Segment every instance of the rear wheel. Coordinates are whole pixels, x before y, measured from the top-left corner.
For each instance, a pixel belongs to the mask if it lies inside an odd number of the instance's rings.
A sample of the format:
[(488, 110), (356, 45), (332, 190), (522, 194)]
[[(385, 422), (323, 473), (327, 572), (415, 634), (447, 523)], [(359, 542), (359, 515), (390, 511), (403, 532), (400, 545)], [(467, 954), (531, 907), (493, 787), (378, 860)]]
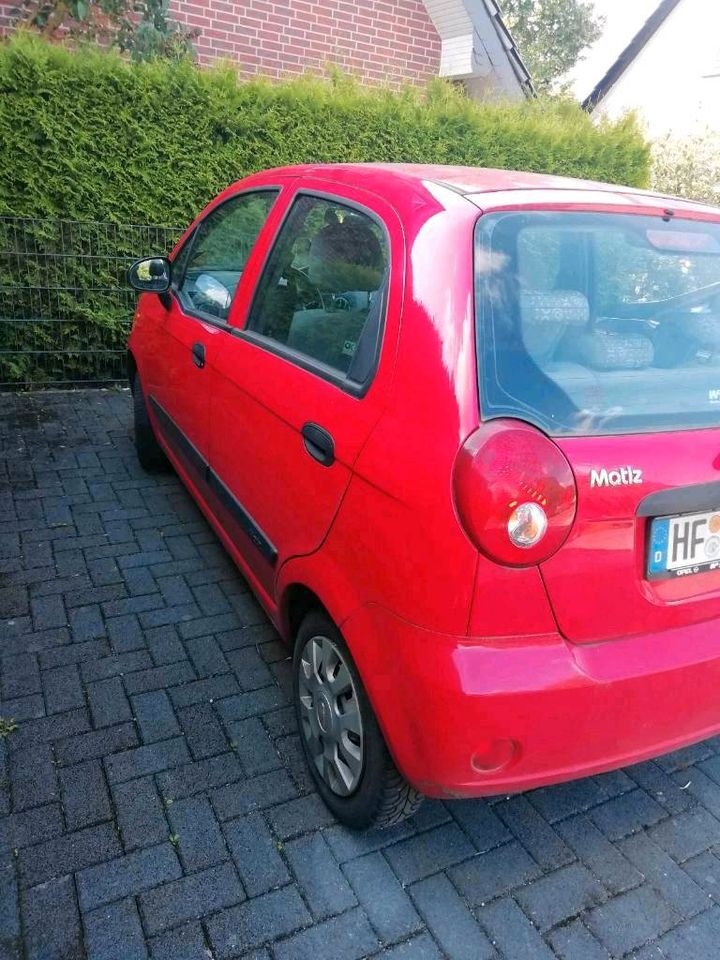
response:
[(170, 466), (168, 459), (159, 444), (149, 417), (145, 398), (139, 376), (136, 371), (132, 385), (135, 447), (140, 465), (148, 472), (160, 472), (168, 470)]
[(338, 820), (350, 827), (363, 828), (373, 825), (386, 826), (399, 822), (414, 813), (424, 799), (399, 773), (390, 755), (351, 655), (338, 629), (324, 612), (312, 611), (303, 620), (297, 635), (293, 664), (293, 689), (299, 731), (307, 763), (320, 795)]

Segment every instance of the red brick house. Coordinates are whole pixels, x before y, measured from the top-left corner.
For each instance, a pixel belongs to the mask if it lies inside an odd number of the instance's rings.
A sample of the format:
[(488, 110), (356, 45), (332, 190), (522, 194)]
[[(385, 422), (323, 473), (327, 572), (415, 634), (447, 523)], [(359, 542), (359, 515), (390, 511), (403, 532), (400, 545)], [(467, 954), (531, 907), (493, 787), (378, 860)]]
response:
[[(532, 93), (530, 80), (494, 0), (170, 0), (174, 17), (197, 32), (195, 44), (200, 63), (207, 64), (222, 58), (234, 61), (242, 75), (262, 74), (274, 78), (310, 71), (319, 72), (332, 63), (369, 84), (424, 84), (433, 77), (442, 76), (464, 83), (470, 94), (479, 98), (500, 97), (519, 99)], [(13, 28), (12, 10), (16, 2), (0, 2), (0, 34)]]

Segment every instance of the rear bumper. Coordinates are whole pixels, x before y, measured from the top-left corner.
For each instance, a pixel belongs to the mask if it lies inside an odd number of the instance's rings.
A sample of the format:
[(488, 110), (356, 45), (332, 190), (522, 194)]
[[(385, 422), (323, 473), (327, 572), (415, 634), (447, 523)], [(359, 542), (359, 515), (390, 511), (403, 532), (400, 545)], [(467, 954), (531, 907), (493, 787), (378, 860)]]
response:
[(518, 791), (606, 771), (652, 757), (720, 733), (720, 622), (714, 621), (674, 630), (584, 646), (571, 645), (557, 634), (491, 641), (438, 635), (409, 624), (378, 607), (368, 607), (354, 613), (342, 627), (360, 670), (392, 754), (405, 777), (422, 792), (436, 797), (466, 797)]

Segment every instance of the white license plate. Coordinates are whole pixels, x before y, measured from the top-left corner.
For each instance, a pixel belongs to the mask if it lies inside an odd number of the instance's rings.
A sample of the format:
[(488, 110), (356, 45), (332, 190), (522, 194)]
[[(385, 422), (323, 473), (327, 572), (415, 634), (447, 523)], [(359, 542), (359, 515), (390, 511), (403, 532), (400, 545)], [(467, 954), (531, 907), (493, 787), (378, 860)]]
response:
[(653, 579), (690, 575), (714, 569), (720, 569), (720, 510), (701, 513), (653, 519), (651, 527), (647, 571), (648, 578)]

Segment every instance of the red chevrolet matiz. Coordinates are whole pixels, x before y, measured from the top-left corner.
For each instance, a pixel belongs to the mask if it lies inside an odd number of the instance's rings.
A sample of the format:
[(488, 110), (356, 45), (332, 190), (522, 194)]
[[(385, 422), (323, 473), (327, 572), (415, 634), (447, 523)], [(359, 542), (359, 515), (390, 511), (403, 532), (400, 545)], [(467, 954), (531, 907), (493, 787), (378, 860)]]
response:
[(267, 171), (236, 183), (213, 201), (187, 231), (170, 257), (138, 260), (128, 276), (141, 295), (128, 348), (138, 455), (149, 470), (171, 461), (293, 651), (294, 696), (301, 741), (319, 792), (338, 819), (352, 826), (395, 822), (415, 810), (422, 795), (458, 798), (518, 791), (630, 764), (720, 732), (720, 210), (627, 188), (527, 174), (464, 168), (380, 164), (309, 166)]

